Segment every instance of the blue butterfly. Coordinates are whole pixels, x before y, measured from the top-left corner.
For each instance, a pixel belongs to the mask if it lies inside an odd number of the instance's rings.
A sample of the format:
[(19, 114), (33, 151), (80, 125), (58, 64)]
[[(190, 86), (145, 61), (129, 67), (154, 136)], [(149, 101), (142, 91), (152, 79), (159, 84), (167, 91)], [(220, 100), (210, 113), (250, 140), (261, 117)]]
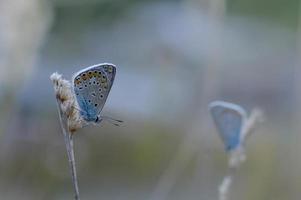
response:
[(238, 105), (221, 101), (215, 101), (210, 104), (209, 107), (210, 110), (215, 123), (218, 129), (220, 135), (224, 143), (226, 150), (229, 151), (236, 149), (241, 143), (242, 141), (242, 130), (244, 125), (247, 118), (247, 116), (246, 112), (243, 108)]
[(104, 119), (113, 120), (118, 122), (122, 122), (119, 120), (115, 120), (111, 118), (99, 115), (103, 108), (110, 91), (115, 78), (116, 70), (115, 65), (108, 63), (99, 64), (92, 66), (88, 67), (76, 73), (73, 77), (73, 88), (74, 92), (79, 108), (80, 114), (84, 120), (88, 123), (100, 123)]

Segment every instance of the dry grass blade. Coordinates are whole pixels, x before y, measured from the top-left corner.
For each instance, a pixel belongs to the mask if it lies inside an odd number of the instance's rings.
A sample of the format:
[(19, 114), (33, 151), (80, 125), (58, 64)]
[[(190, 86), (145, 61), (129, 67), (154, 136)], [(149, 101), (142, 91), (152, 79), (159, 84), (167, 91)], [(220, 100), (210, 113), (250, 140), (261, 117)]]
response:
[(78, 110), (74, 109), (76, 102), (74, 98), (73, 94), (71, 90), (71, 85), (69, 81), (63, 79), (62, 76), (57, 73), (53, 73), (50, 77), (54, 85), (54, 87), (59, 115), (60, 122), (63, 134), (67, 152), (69, 163), (73, 184), (75, 195), (75, 200), (80, 200), (79, 193), (78, 181), (76, 171), (75, 158), (74, 154), (73, 139), (74, 132), (83, 126), (83, 123), (79, 114)]

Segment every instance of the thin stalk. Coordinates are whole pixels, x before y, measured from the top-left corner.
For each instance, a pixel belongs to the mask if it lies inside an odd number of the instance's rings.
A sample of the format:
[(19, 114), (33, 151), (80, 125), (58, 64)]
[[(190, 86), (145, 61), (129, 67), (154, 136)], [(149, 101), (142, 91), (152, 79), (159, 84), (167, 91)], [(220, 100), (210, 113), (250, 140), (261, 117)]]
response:
[(249, 117), (243, 127), (242, 134), (242, 139), (240, 147), (230, 152), (229, 151), (228, 169), (228, 173), (224, 178), (222, 182), (219, 187), (219, 200), (228, 200), (230, 191), (234, 177), (241, 165), (245, 162), (246, 158), (245, 149), (245, 144), (246, 140), (250, 135), (254, 133), (255, 128), (261, 123), (264, 121), (264, 116), (263, 111), (259, 110), (261, 109), (255, 108), (257, 109), (253, 109)]
[[(229, 158), (228, 171), (227, 175), (224, 176), (223, 180), (220, 185), (218, 189), (219, 195), (219, 200), (227, 200), (229, 199), (229, 195), (233, 180), (236, 173), (240, 166), (245, 160), (245, 155), (243, 149), (239, 150), (236, 150), (238, 151), (233, 153), (235, 154), (231, 154)], [(237, 160), (237, 164), (236, 166), (231, 163), (231, 159), (233, 159)]]
[(229, 168), (228, 171), (228, 175), (225, 176), (220, 186), (219, 187), (219, 200), (227, 200), (228, 198), (229, 193), (233, 180), (235, 174), (236, 168)]
[(68, 131), (67, 124), (67, 120), (60, 106), (60, 102), (58, 98), (57, 100), (57, 104), (59, 112), (59, 116), (60, 122), (64, 137), (69, 163), (70, 172), (72, 177), (73, 184), (74, 190), (74, 199), (76, 200), (80, 200), (78, 182), (76, 170), (75, 160), (73, 142), (73, 135), (72, 133)]

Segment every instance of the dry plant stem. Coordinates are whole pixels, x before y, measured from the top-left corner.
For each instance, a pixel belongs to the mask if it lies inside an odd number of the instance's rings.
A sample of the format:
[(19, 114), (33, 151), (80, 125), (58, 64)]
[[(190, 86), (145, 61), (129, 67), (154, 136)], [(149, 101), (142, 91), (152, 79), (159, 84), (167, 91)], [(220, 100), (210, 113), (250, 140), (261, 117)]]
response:
[(79, 190), (77, 176), (76, 169), (74, 152), (73, 141), (73, 134), (68, 131), (67, 124), (67, 119), (64, 114), (60, 106), (60, 101), (61, 100), (57, 99), (57, 104), (59, 112), (59, 116), (60, 122), (64, 137), (66, 147), (69, 163), (70, 170), (71, 172), (74, 190), (75, 194), (74, 195), (74, 199), (76, 200), (80, 200), (79, 194)]
[(73, 141), (73, 135), (75, 131), (83, 127), (83, 122), (80, 115), (78, 110), (73, 108), (77, 107), (76, 103), (70, 82), (62, 78), (62, 75), (57, 73), (53, 73), (50, 77), (54, 85), (54, 89), (56, 97), (57, 104), (59, 115), (60, 122), (63, 134), (67, 152), (69, 163), (70, 170), (72, 177), (75, 195), (75, 200), (79, 200), (79, 190), (76, 171), (74, 154)]
[(228, 194), (230, 189), (229, 188), (231, 187), (232, 183), (233, 176), (231, 172), (231, 170), (229, 170), (229, 174), (228, 175), (224, 177), (223, 181), (219, 187), (219, 200), (227, 200), (228, 198)]
[[(229, 160), (228, 172), (226, 176), (224, 178), (218, 189), (219, 191), (219, 200), (228, 200), (230, 189), (236, 172), (244, 161), (245, 160), (240, 158), (245, 158), (244, 152), (238, 152), (238, 154), (236, 155), (232, 154), (230, 155)], [(239, 160), (236, 166), (231, 164), (231, 161), (232, 159)], [(240, 157), (238, 158), (232, 158), (235, 156)]]
[(246, 123), (243, 128), (242, 137), (242, 142), (244, 143), (246, 140), (254, 131), (259, 124), (264, 122), (265, 120), (264, 114), (262, 110), (258, 108), (254, 108), (256, 109), (253, 109), (250, 115), (250, 116), (246, 122)]
[(222, 182), (219, 187), (219, 200), (227, 200), (230, 198), (228, 198), (233, 179), (236, 172), (244, 162), (246, 158), (244, 147), (246, 139), (253, 133), (255, 129), (258, 124), (263, 122), (264, 120), (263, 113), (262, 111), (258, 109), (254, 109), (251, 113), (249, 118), (246, 121), (243, 127), (242, 132), (241, 145), (237, 148), (230, 152), (229, 151), (228, 169), (228, 173), (224, 178)]

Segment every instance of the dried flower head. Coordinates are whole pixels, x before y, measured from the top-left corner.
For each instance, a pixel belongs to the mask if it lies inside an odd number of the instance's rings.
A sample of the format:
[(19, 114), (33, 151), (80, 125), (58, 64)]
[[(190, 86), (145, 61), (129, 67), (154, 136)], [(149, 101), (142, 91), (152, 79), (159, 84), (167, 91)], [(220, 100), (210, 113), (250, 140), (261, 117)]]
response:
[(77, 102), (74, 95), (70, 81), (63, 79), (61, 75), (55, 72), (50, 77), (53, 83), (56, 97), (60, 111), (63, 116), (62, 117), (66, 120), (65, 122), (69, 132), (72, 134), (77, 130), (83, 127), (84, 123), (84, 122), (79, 112)]

